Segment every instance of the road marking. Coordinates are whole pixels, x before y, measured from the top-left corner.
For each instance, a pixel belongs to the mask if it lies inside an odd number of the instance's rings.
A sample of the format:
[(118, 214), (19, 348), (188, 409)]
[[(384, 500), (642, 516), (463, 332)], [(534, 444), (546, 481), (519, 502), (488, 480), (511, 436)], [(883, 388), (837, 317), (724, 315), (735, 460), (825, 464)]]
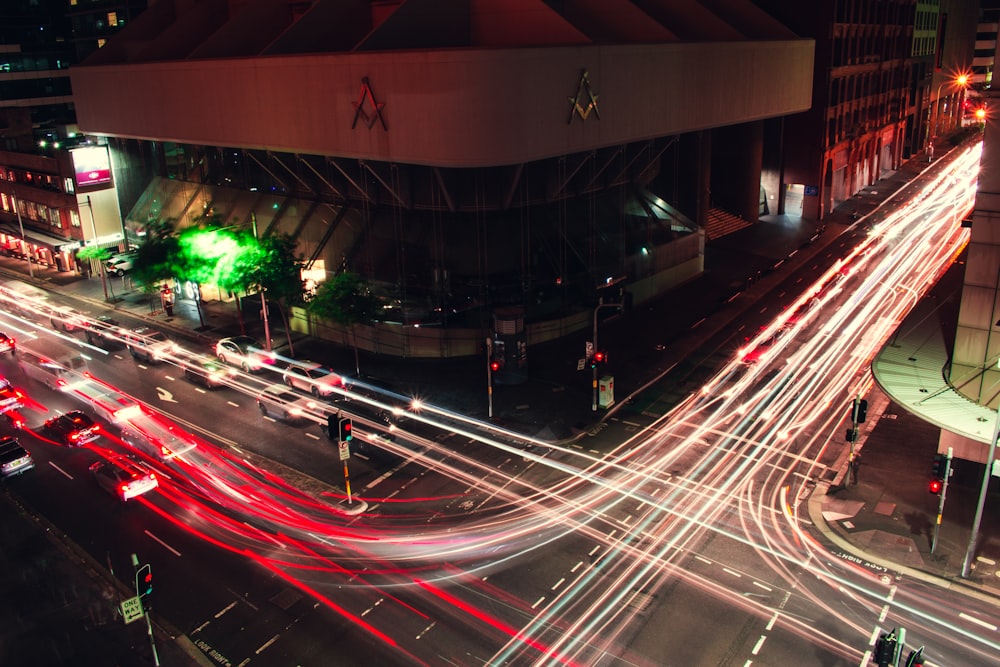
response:
[(583, 561), (578, 561), (569, 572), (574, 573), (583, 565)]
[(177, 381), (175, 380), (177, 379), (172, 376), (168, 375), (164, 375), (165, 378), (172, 381)]
[(50, 465), (69, 479), (74, 479), (71, 475), (54, 463), (50, 461), (49, 463)]
[(214, 615), (214, 618), (218, 619), (229, 611), (237, 605), (235, 600)]
[(545, 596), (541, 596), (535, 603), (531, 605), (531, 608), (534, 609), (538, 607), (545, 599)]
[(997, 626), (969, 615), (963, 612), (960, 612), (959, 617), (964, 619), (968, 621), (979, 625), (983, 627), (992, 631), (997, 631)]
[(752, 655), (756, 656), (759, 652), (763, 645), (766, 640), (766, 636), (761, 635), (758, 640), (751, 652)]
[(766, 626), (766, 631), (771, 631), (773, 628), (775, 624), (778, 617), (778, 615), (774, 613)]
[(700, 561), (704, 563), (704, 564), (711, 565), (712, 561), (699, 555), (695, 555), (695, 559)]
[(274, 635), (274, 636), (258, 648), (255, 652), (255, 654), (259, 655), (276, 641), (277, 641), (280, 635)]
[(196, 391), (200, 393), (206, 394), (208, 393), (207, 391), (203, 389), (198, 387), (194, 387), (195, 391)]
[(205, 621), (204, 623), (194, 629), (190, 634), (195, 634), (199, 632), (203, 629), (210, 624), (211, 621)]
[(182, 554), (175, 549), (159, 538), (154, 535), (148, 530), (144, 530), (144, 533), (159, 543), (165, 548), (174, 553), (178, 558)]
[(306, 437), (316, 440), (320, 440), (319, 436), (316, 435), (312, 433), (307, 432), (305, 433)]
[(227, 405), (228, 404), (234, 407), (238, 408), (241, 406), (237, 403), (232, 401), (227, 401)]
[(736, 577), (739, 578), (743, 575), (737, 572), (724, 567), (723, 570), (726, 573)]
[(558, 588), (565, 582), (565, 578), (560, 578), (560, 580), (555, 583), (551, 588), (550, 590), (554, 591)]
[(436, 625), (436, 622), (432, 622), (425, 628), (414, 638), (419, 639), (420, 639)]
[(369, 490), (391, 476), (393, 471), (387, 471), (372, 481), (364, 487), (365, 490)]
[(171, 403), (178, 403), (173, 397), (171, 392), (164, 388), (157, 386), (155, 388), (159, 399)]
[(991, 566), (996, 564), (996, 561), (982, 556), (977, 556), (976, 558), (977, 562), (983, 563)]
[(878, 621), (880, 624), (884, 621), (887, 616), (889, 610), (889, 606), (885, 605), (882, 609), (879, 616)]
[(772, 588), (756, 581), (753, 581), (752, 584), (764, 590), (769, 592), (772, 591)]
[(592, 556), (601, 548), (600, 545), (596, 545), (588, 554), (588, 556)]
[(618, 519), (618, 522), (624, 525), (629, 525), (633, 518), (632, 515), (628, 515), (623, 519)]

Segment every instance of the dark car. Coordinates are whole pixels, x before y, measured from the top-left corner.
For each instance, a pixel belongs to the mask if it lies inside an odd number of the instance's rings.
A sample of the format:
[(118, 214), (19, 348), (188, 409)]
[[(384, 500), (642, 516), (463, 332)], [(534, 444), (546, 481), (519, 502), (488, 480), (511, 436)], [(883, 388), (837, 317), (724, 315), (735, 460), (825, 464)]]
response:
[(184, 369), (184, 376), (189, 381), (209, 389), (214, 389), (227, 386), (234, 373), (233, 369), (214, 360), (208, 359), (195, 359), (186, 363)]
[(84, 324), (85, 336), (89, 344), (109, 349), (123, 347), (124, 343), (123, 339), (125, 334), (121, 327), (120, 322), (112, 317), (106, 315), (102, 315)]
[(14, 338), (3, 332), (0, 332), (0, 353), (11, 351), (12, 354), (16, 354), (16, 342)]
[(66, 446), (81, 446), (94, 440), (100, 436), (101, 427), (91, 418), (81, 411), (71, 411), (47, 420), (44, 425), (47, 430), (62, 441)]
[(34, 463), (30, 453), (22, 447), (16, 438), (12, 437), (4, 437), (0, 439), (0, 477), (7, 478), (24, 472), (34, 468)]

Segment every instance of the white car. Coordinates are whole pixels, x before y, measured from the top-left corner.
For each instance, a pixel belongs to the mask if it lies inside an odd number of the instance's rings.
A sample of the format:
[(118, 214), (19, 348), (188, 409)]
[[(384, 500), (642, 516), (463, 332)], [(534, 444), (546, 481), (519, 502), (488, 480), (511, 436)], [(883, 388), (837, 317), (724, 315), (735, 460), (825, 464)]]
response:
[(275, 363), (274, 356), (263, 348), (256, 339), (249, 336), (242, 335), (222, 339), (215, 345), (215, 352), (218, 359), (223, 363), (240, 367), (246, 372), (254, 372), (266, 365), (271, 365)]
[(133, 267), (134, 254), (126, 254), (113, 257), (106, 263), (105, 267), (108, 274), (121, 277), (126, 273), (130, 271)]
[(158, 487), (158, 481), (155, 474), (143, 465), (123, 456), (114, 456), (106, 460), (91, 464), (90, 469), (98, 484), (124, 502), (150, 491)]
[(314, 396), (328, 397), (335, 394), (337, 389), (344, 390), (344, 384), (341, 376), (317, 363), (309, 361), (300, 361), (287, 367), (282, 376), (283, 381), (287, 386), (311, 393)]
[(150, 364), (162, 362), (178, 352), (178, 346), (161, 332), (144, 326), (140, 326), (129, 330), (125, 335), (126, 347), (134, 359), (141, 359)]
[(303, 421), (309, 413), (319, 414), (323, 407), (308, 398), (294, 392), (284, 385), (276, 384), (266, 387), (257, 397), (257, 403), (262, 415), (292, 423)]
[(50, 315), (50, 323), (53, 328), (62, 330), (66, 332), (71, 332), (85, 328), (87, 324), (91, 319), (89, 315), (73, 308), (56, 307), (51, 310)]

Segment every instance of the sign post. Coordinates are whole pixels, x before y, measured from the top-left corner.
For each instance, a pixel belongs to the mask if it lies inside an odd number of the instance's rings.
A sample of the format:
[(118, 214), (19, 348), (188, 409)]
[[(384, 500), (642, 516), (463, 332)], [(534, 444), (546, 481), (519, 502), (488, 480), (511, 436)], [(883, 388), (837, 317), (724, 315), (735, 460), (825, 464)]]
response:
[(142, 617), (144, 613), (142, 607), (140, 596), (136, 596), (120, 602), (120, 605), (125, 624), (128, 624)]

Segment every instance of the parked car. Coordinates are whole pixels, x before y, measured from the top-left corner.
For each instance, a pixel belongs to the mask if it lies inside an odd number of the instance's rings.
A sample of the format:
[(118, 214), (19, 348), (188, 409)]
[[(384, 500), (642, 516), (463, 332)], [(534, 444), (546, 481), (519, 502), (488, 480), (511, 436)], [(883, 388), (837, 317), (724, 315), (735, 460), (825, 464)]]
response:
[(4, 332), (0, 332), (0, 353), (11, 351), (12, 354), (16, 354), (16, 340)]
[(66, 446), (81, 446), (97, 439), (101, 433), (101, 427), (90, 417), (81, 411), (75, 410), (49, 419), (44, 424), (45, 429), (61, 440)]
[(73, 308), (55, 307), (50, 310), (49, 318), (51, 326), (56, 329), (60, 329), (66, 332), (71, 332), (85, 328), (87, 322), (90, 318), (89, 315)]
[(89, 343), (106, 349), (119, 348), (124, 346), (125, 331), (121, 326), (119, 321), (107, 315), (101, 315), (85, 323), (84, 329), (86, 338)]
[(308, 413), (319, 413), (324, 408), (307, 397), (304, 397), (292, 391), (284, 385), (276, 384), (266, 387), (257, 397), (257, 404), (263, 416), (270, 416), (291, 423), (299, 422), (305, 419)]
[(158, 487), (158, 481), (155, 473), (148, 469), (145, 465), (123, 456), (115, 455), (108, 459), (94, 463), (89, 467), (98, 485), (124, 502), (153, 490)]
[(126, 346), (133, 358), (143, 360), (147, 363), (158, 363), (168, 358), (177, 352), (177, 345), (169, 339), (161, 332), (145, 326), (131, 328), (125, 335)]
[(29, 452), (22, 447), (17, 439), (11, 436), (0, 438), (0, 476), (7, 478), (27, 471), (34, 467), (34, 462)]
[(136, 256), (134, 253), (130, 253), (111, 257), (106, 263), (105, 268), (108, 274), (121, 277), (130, 271), (133, 267), (133, 263)]
[(287, 367), (282, 376), (283, 382), (288, 386), (310, 393), (314, 396), (328, 397), (335, 394), (337, 389), (343, 389), (343, 382), (341, 376), (317, 363), (309, 361), (298, 361)]
[(194, 359), (185, 363), (184, 370), (184, 376), (189, 381), (209, 389), (213, 389), (227, 386), (234, 373), (233, 369), (210, 359)]
[(223, 363), (239, 367), (246, 372), (254, 372), (266, 366), (275, 364), (274, 356), (263, 348), (257, 340), (249, 336), (242, 335), (222, 339), (216, 344), (215, 351), (217, 358)]

